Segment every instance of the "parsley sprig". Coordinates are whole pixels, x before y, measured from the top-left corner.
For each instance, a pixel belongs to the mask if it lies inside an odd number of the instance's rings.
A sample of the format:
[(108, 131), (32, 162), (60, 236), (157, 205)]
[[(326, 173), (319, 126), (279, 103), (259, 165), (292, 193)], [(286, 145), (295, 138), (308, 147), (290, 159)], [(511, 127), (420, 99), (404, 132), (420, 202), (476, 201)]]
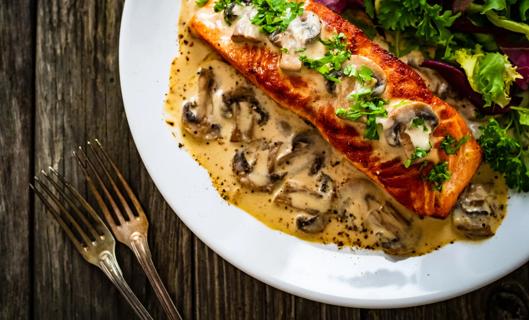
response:
[(351, 105), (349, 109), (339, 108), (336, 111), (336, 115), (341, 118), (347, 120), (356, 121), (365, 116), (366, 118), (366, 128), (364, 132), (364, 138), (372, 140), (379, 140), (378, 125), (375, 118), (382, 117), (387, 117), (387, 111), (384, 107), (386, 103), (382, 98), (367, 96), (355, 100)]
[(470, 135), (467, 135), (458, 140), (454, 138), (454, 137), (450, 135), (446, 135), (441, 143), (440, 147), (444, 150), (446, 154), (451, 155), (455, 155), (460, 148), (463, 144), (464, 144), (470, 139)]
[(305, 55), (301, 55), (299, 58), (302, 63), (307, 67), (316, 71), (322, 75), (327, 80), (336, 83), (340, 81), (340, 77), (344, 74), (342, 67), (343, 63), (347, 61), (351, 56), (351, 52), (349, 51), (347, 39), (343, 33), (341, 33), (336, 35), (328, 40), (319, 40), (323, 43), (327, 50), (323, 58), (315, 59), (310, 58)]
[(486, 125), (481, 128), (482, 132), (478, 141), (482, 148), (485, 160), (491, 167), (494, 170), (504, 174), (508, 186), (519, 191), (529, 192), (529, 151), (523, 149), (519, 142), (508, 133), (509, 127), (502, 128), (496, 119), (490, 118)]
[(444, 182), (449, 181), (451, 174), (448, 168), (448, 162), (444, 161), (433, 166), (426, 177), (426, 179), (432, 186), (433, 190), (441, 191), (443, 187)]
[[(402, 33), (413, 34), (413, 37), (427, 44), (436, 45), (446, 48), (445, 55), (449, 55), (451, 47), (454, 43), (454, 35), (449, 29), (460, 15), (460, 13), (454, 14), (449, 10), (444, 10), (442, 6), (438, 4), (431, 4), (427, 1), (423, 0), (380, 0), (379, 6), (377, 4), (376, 17), (384, 29), (395, 31), (399, 35)], [(375, 7), (371, 4), (372, 0), (365, 1), (370, 3), (369, 8)], [(374, 16), (375, 12), (371, 9), (370, 15)]]

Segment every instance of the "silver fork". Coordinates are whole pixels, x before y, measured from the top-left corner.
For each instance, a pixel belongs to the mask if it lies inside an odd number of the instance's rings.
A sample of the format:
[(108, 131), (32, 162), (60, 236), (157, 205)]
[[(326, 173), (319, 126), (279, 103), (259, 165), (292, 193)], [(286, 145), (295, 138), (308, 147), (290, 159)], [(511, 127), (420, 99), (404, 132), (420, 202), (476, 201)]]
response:
[[(100, 207), (106, 221), (112, 230), (118, 241), (128, 246), (134, 253), (147, 276), (168, 318), (172, 320), (178, 320), (182, 319), (167, 291), (154, 265), (147, 240), (148, 220), (140, 203), (129, 185), (115, 164), (103, 148), (100, 142), (96, 138), (95, 143), (88, 142), (88, 147), (93, 158), (88, 156), (81, 147), (74, 153), (86, 178), (89, 187)], [(117, 182), (112, 175), (116, 177), (119, 182), (119, 187)], [(99, 192), (96, 182), (104, 196)], [(110, 209), (106, 202), (110, 203)], [(122, 211), (126, 212), (125, 216)]]
[[(140, 319), (153, 319), (129, 287), (123, 276), (119, 265), (115, 257), (115, 241), (110, 231), (104, 224), (95, 211), (73, 186), (68, 183), (57, 171), (50, 167), (50, 171), (54, 178), (45, 171), (41, 171), (43, 179), (34, 176), (34, 184), (30, 186), (41, 200), (72, 242), (84, 259), (90, 263), (99, 267), (119, 290), (134, 310)], [(53, 189), (58, 195), (54, 194)]]

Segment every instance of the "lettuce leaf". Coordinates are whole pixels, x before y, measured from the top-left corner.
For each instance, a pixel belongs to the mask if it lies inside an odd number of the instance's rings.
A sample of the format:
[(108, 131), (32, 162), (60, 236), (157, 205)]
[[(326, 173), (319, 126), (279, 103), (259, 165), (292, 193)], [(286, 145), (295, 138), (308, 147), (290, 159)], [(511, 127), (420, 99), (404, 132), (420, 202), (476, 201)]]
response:
[(480, 58), (484, 56), (484, 54), (478, 45), (474, 53), (469, 49), (465, 49), (465, 48), (457, 50), (454, 55), (455, 59), (461, 66), (465, 72), (467, 76), (469, 83), (471, 87), (474, 91), (479, 92), (477, 84), (474, 80), (474, 75), (476, 67)]
[(483, 53), (478, 45), (474, 51), (467, 49), (460, 49), (455, 52), (454, 57), (464, 70), (471, 86), (473, 90), (481, 94), (485, 103), (484, 106), (489, 107), (496, 104), (503, 108), (508, 105), (510, 101), (510, 90), (514, 81), (522, 77), (511, 64), (507, 56), (499, 53)]

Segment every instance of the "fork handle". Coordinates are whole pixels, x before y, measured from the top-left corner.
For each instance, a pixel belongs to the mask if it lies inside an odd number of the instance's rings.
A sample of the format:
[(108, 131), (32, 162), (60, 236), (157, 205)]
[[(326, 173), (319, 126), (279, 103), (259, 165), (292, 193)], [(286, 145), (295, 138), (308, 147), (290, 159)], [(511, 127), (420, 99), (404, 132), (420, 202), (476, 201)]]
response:
[(181, 316), (177, 310), (158, 273), (154, 265), (148, 243), (146, 238), (142, 233), (135, 232), (130, 237), (130, 247), (136, 256), (140, 264), (147, 276), (167, 316), (171, 320), (182, 320)]
[(121, 270), (118, 264), (114, 255), (107, 251), (102, 253), (99, 257), (99, 261), (98, 265), (102, 270), (118, 289), (136, 313), (140, 319), (145, 320), (153, 320), (149, 313), (138, 299), (129, 286), (124, 278)]

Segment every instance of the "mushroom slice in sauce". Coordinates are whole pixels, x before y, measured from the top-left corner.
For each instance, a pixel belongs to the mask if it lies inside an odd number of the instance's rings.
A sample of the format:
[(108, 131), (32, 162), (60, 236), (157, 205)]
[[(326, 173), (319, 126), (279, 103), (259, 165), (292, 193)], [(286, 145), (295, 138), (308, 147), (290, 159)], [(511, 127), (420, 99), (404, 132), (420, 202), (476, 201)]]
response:
[(223, 94), (223, 101), (224, 105), (221, 111), (222, 115), (226, 118), (234, 118), (235, 122), (235, 126), (230, 137), (230, 141), (235, 142), (247, 142), (252, 140), (253, 136), (253, 128), (256, 123), (261, 126), (265, 124), (269, 118), (268, 112), (262, 108), (255, 96), (254, 91), (249, 87), (239, 87)]
[(420, 237), (420, 229), (415, 228), (411, 220), (407, 218), (395, 208), (392, 204), (385, 200), (380, 190), (373, 183), (366, 179), (360, 178), (354, 178), (347, 181), (338, 191), (338, 197), (339, 201), (337, 205), (338, 212), (343, 215), (347, 215), (351, 214), (364, 222), (366, 227), (374, 233), (378, 243), (386, 253), (394, 255), (403, 255), (410, 254), (415, 248)]
[(372, 71), (373, 75), (373, 79), (366, 83), (362, 83), (357, 80), (353, 92), (357, 92), (361, 90), (370, 89), (372, 90), (372, 94), (379, 96), (381, 96), (385, 91), (387, 83), (387, 78), (385, 73), (381, 67), (376, 63), (370, 59), (366, 57), (358, 55), (352, 55), (347, 64), (356, 67), (354, 68), (359, 68), (363, 66), (368, 68)]
[(404, 255), (411, 254), (415, 248), (420, 237), (419, 229), (413, 228), (411, 221), (407, 219), (388, 202), (383, 203), (371, 195), (366, 195), (365, 199), (369, 211), (369, 215), (366, 221), (369, 226), (374, 232), (377, 238), (379, 244), (386, 253), (393, 255)]
[(302, 64), (295, 51), (305, 48), (307, 44), (317, 38), (321, 31), (321, 22), (318, 16), (312, 12), (306, 11), (299, 17), (295, 18), (284, 32), (277, 33), (273, 33), (269, 36), (269, 40), (275, 45), (279, 47), (287, 50), (287, 52), (283, 52), (279, 64), (280, 68), (287, 71), (300, 71)]
[(325, 156), (327, 152), (325, 144), (320, 135), (313, 130), (292, 134), (288, 142), (280, 143), (275, 154), (275, 163), (277, 171), (287, 171), (291, 176), (300, 172), (305, 171), (311, 176), (317, 174), (324, 165), (325, 163)]
[(236, 152), (232, 161), (232, 169), (241, 184), (242, 185), (251, 189), (254, 190), (270, 192), (277, 181), (281, 180), (284, 177), (273, 172), (272, 162), (270, 159), (274, 149), (269, 143), (261, 139), (253, 141), (245, 148)]
[[(384, 133), (386, 141), (392, 147), (403, 146), (407, 149), (412, 149), (416, 146), (426, 150), (430, 150), (430, 135), (439, 124), (439, 118), (430, 105), (418, 102), (412, 102), (402, 106), (398, 106), (388, 114), (388, 118), (384, 124)], [(414, 125), (415, 119), (420, 120), (420, 125)]]
[(315, 178), (305, 177), (299, 177), (287, 180), (277, 192), (273, 199), (273, 202), (280, 205), (287, 205), (291, 207), (314, 215), (323, 214), (330, 210), (335, 193), (334, 181), (327, 175), (322, 173)]
[(471, 239), (489, 237), (494, 235), (492, 228), (493, 221), (496, 217), (487, 186), (480, 184), (471, 184), (460, 197), (459, 202), (452, 215), (453, 223), (457, 230), (463, 233), (466, 237)]
[(201, 68), (198, 72), (199, 76), (198, 81), (198, 96), (196, 101), (190, 101), (185, 103), (183, 107), (182, 120), (183, 128), (195, 138), (207, 140), (214, 140), (220, 137), (220, 124), (212, 123), (209, 118), (213, 108), (211, 95), (215, 85), (214, 76), (212, 69), (206, 68)]
[(234, 26), (234, 30), (232, 34), (231, 39), (235, 42), (261, 42), (261, 34), (258, 26), (252, 24), (251, 19), (257, 14), (257, 10), (251, 6), (242, 6), (236, 5), (233, 10), (236, 15), (240, 17)]
[(295, 218), (296, 227), (300, 230), (307, 233), (316, 233), (320, 232), (324, 230), (329, 221), (325, 215), (313, 214), (308, 213), (304, 212), (300, 212)]

